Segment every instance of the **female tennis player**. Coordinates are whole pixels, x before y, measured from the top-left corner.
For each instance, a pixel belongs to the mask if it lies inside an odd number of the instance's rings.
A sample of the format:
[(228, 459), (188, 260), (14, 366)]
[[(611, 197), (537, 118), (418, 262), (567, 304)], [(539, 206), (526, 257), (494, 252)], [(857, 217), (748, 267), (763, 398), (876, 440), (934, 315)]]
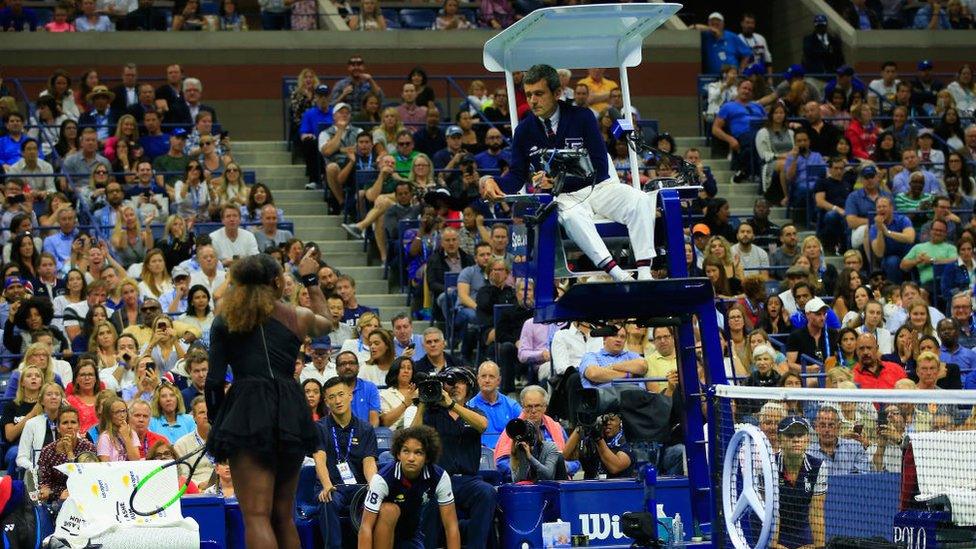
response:
[[(229, 460), (234, 476), (235, 491), (244, 517), (247, 547), (270, 549), (299, 547), (299, 541), (292, 515), (298, 477), (303, 457), (317, 449), (317, 435), (301, 388), (293, 376), (295, 360), (305, 336), (316, 337), (330, 332), (333, 324), (316, 275), (319, 265), (309, 252), (300, 260), (299, 274), (310, 295), (311, 309), (281, 303), (284, 276), (282, 268), (271, 256), (263, 254), (240, 259), (231, 269), (231, 285), (222, 300), (220, 313), (212, 324), (208, 374), (205, 393), (210, 417), (214, 423), (207, 444), (208, 453), (218, 462)], [(225, 397), (224, 384), (228, 366), (233, 370), (233, 383)]]

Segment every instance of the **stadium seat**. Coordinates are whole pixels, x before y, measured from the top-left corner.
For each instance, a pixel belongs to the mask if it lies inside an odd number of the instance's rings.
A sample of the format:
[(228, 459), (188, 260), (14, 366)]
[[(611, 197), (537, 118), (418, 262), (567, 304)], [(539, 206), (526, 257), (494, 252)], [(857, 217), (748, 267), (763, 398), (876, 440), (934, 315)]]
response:
[(428, 9), (405, 8), (400, 10), (400, 21), (403, 28), (410, 29), (426, 30), (432, 28), (436, 17), (436, 11)]
[(479, 476), (486, 482), (494, 486), (498, 486), (502, 484), (502, 475), (497, 469), (494, 458), (494, 450), (483, 445), (481, 448), (481, 459), (479, 469)]
[(388, 8), (383, 8), (381, 11), (383, 16), (387, 23), (387, 29), (397, 29), (401, 28), (399, 17), (398, 13), (396, 9)]
[(386, 427), (376, 427), (374, 430), (377, 441), (377, 449), (381, 452), (390, 450), (393, 436), (392, 430)]
[(304, 466), (301, 470), (299, 479), (298, 488), (296, 493), (294, 519), (300, 538), (302, 549), (313, 549), (322, 545), (318, 514), (320, 504), (317, 498), (316, 491), (317, 478), (314, 466)]

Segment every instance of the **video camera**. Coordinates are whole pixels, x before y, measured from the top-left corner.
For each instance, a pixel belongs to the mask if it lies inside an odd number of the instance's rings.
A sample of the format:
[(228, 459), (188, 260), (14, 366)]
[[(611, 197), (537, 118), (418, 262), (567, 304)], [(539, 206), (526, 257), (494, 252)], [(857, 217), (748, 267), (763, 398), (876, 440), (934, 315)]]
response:
[(422, 373), (417, 373), (417, 380), (418, 396), (421, 403), (430, 406), (436, 405), (443, 400), (442, 392), (444, 389), (444, 385), (453, 385), (459, 381), (465, 382), (470, 390), (475, 386), (474, 378), (470, 371), (459, 367), (446, 368), (442, 372), (431, 375), (426, 375)]

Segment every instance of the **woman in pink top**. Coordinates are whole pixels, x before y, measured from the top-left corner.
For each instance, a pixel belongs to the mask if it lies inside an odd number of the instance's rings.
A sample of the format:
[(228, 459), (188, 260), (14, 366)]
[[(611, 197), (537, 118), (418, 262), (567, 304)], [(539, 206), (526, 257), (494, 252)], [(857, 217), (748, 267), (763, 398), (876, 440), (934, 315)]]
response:
[(44, 25), (43, 29), (48, 32), (75, 32), (76, 29), (73, 23), (69, 21), (69, 4), (62, 4), (55, 7), (53, 16), (53, 20)]
[(117, 397), (112, 396), (103, 400), (99, 412), (99, 422), (100, 434), (96, 444), (98, 458), (103, 462), (134, 461), (141, 459), (139, 449), (139, 440), (137, 434), (128, 424), (128, 409), (124, 401)]

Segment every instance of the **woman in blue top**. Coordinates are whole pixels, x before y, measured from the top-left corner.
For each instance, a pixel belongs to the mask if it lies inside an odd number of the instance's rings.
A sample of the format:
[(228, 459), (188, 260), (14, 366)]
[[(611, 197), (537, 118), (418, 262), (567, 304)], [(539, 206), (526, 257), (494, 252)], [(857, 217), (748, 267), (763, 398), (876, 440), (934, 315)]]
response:
[(168, 382), (164, 382), (155, 391), (151, 405), (153, 417), (150, 421), (149, 430), (164, 435), (169, 440), (174, 441), (185, 435), (195, 431), (196, 427), (195, 423), (191, 416), (186, 413), (184, 401), (181, 394), (175, 386)]

